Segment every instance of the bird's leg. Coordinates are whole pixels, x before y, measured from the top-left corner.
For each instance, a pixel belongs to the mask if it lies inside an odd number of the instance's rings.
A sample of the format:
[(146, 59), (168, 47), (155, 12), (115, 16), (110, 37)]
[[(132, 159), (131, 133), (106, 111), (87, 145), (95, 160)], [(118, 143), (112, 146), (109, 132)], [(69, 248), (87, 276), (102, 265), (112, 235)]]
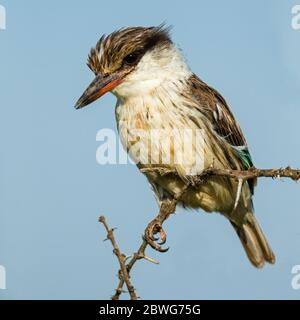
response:
[[(151, 247), (156, 250), (160, 252), (165, 252), (170, 248), (162, 248), (161, 245), (162, 245), (166, 242), (167, 238), (166, 232), (164, 230), (162, 226), (163, 223), (170, 215), (171, 214), (175, 212), (177, 200), (175, 199), (166, 199), (161, 202), (159, 214), (158, 213), (157, 217), (150, 222), (145, 230), (145, 233), (144, 238)], [(161, 241), (157, 243), (159, 239), (153, 236), (158, 233), (160, 234), (160, 239)]]

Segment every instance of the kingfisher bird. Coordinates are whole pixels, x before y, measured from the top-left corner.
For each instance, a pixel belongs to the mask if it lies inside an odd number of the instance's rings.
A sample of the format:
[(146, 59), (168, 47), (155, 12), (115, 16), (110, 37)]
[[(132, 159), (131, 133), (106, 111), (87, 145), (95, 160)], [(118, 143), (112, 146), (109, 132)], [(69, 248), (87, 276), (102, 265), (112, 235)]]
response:
[[(178, 136), (170, 140), (169, 146), (162, 142), (168, 134), (161, 135), (151, 141), (151, 149), (137, 165), (140, 169), (160, 166), (172, 170), (177, 174), (165, 175), (155, 174), (144, 171), (159, 202), (179, 194), (189, 180), (190, 167), (196, 165), (195, 156), (181, 148), (181, 131), (186, 130), (201, 130), (203, 137), (201, 151), (197, 156), (201, 158), (201, 164), (193, 168), (195, 175), (212, 166), (217, 169), (247, 170), (253, 166), (246, 140), (227, 103), (220, 93), (200, 79), (190, 69), (181, 51), (172, 41), (169, 27), (162, 25), (153, 27), (130, 27), (120, 29), (108, 35), (103, 35), (88, 56), (87, 66), (95, 73), (95, 78), (77, 102), (75, 108), (79, 109), (91, 103), (109, 91), (116, 96), (117, 102), (115, 111), (118, 131), (122, 142), (130, 155), (130, 150), (137, 139), (141, 149), (149, 149), (149, 141), (154, 130), (169, 132), (176, 130)], [(189, 189), (178, 200), (184, 208), (202, 209), (208, 213), (218, 212), (228, 219), (236, 232), (250, 261), (255, 267), (260, 268), (267, 262), (275, 264), (275, 257), (255, 217), (252, 198), (257, 179), (249, 179), (241, 183), (231, 177), (209, 176), (201, 184)], [(163, 156), (176, 153), (183, 153), (190, 161), (178, 163), (172, 160), (167, 163), (162, 162)], [(195, 140), (191, 138), (190, 143), (191, 149), (195, 150), (197, 146)], [(144, 133), (137, 138), (136, 131)], [(154, 155), (160, 155), (153, 159)]]

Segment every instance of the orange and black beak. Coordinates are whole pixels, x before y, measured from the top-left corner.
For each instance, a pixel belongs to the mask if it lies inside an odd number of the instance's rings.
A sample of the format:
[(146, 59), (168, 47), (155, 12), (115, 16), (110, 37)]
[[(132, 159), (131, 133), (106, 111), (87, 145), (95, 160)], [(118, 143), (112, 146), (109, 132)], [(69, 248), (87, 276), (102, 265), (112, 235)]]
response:
[(105, 76), (101, 75), (97, 75), (96, 77), (90, 85), (76, 103), (75, 108), (78, 109), (82, 108), (93, 102), (99, 98), (106, 93), (112, 90), (120, 84), (124, 76), (125, 75), (121, 72), (117, 72), (113, 74)]

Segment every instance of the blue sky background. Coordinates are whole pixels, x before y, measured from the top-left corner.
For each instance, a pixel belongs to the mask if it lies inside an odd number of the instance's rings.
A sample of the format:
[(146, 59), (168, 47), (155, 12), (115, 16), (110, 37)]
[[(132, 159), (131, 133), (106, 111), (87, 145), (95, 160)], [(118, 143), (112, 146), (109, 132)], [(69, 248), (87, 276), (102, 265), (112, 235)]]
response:
[[(157, 205), (145, 179), (133, 165), (100, 166), (95, 158), (97, 146), (96, 133), (102, 128), (116, 129), (114, 114), (115, 99), (110, 93), (88, 108), (78, 111), (73, 108), (74, 103), (94, 77), (85, 64), (88, 52), (102, 34), (124, 26), (143, 25), (157, 25), (164, 21), (173, 25), (173, 39), (183, 50), (193, 71), (224, 95), (241, 125), (249, 144), (256, 167), (300, 166), (299, 120), (300, 116), (300, 32), (291, 28), (291, 8), (298, 2), (285, 0), (227, 1), (66, 1), (32, 1), (0, 0), (7, 10), (7, 29), (0, 32), (0, 135), (1, 139), (0, 178), (0, 264), (7, 268), (7, 290), (0, 290), (0, 299), (108, 299), (117, 285), (117, 263), (112, 254), (110, 243), (101, 241), (106, 237), (104, 231), (97, 221), (100, 214), (105, 214), (111, 226), (117, 226), (116, 237), (124, 252), (130, 254), (138, 247), (144, 227), (157, 212)], [(159, 266), (143, 261), (137, 264), (131, 276), (141, 298), (226, 299), (300, 299), (300, 292), (291, 288), (291, 268), (300, 262), (300, 185), (290, 181), (276, 181), (261, 179), (254, 198), (257, 217), (277, 256), (277, 263), (258, 271), (250, 265), (232, 228), (220, 215), (180, 210), (165, 223), (170, 249), (167, 254), (161, 254), (148, 250), (147, 254), (160, 260)]]

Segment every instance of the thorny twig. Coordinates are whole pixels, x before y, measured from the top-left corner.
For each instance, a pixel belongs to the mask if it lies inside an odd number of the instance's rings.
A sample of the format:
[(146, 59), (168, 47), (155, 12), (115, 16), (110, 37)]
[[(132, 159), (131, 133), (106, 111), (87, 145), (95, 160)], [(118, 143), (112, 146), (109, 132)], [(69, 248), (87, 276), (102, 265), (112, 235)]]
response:
[[(145, 251), (148, 245), (159, 251), (164, 252), (169, 249), (163, 249), (158, 245), (155, 242), (152, 236), (147, 233), (151, 225), (159, 225), (157, 229), (154, 228), (154, 233), (158, 232), (165, 220), (175, 211), (177, 203), (181, 197), (185, 194), (190, 187), (194, 188), (202, 183), (210, 176), (217, 176), (233, 178), (239, 181), (244, 181), (253, 178), (265, 177), (278, 178), (284, 177), (297, 181), (300, 179), (300, 169), (293, 169), (289, 167), (276, 169), (258, 169), (253, 167), (248, 170), (217, 169), (212, 166), (204, 170), (201, 174), (189, 177), (189, 181), (180, 193), (172, 198), (164, 201), (161, 204), (159, 213), (155, 219), (151, 222), (149, 224), (145, 230), (145, 234), (143, 237), (143, 241), (137, 252), (133, 256), (128, 263), (125, 262), (129, 259), (123, 254), (122, 254), (114, 238), (113, 233), (114, 230), (109, 228), (106, 223), (105, 217), (101, 216), (99, 220), (106, 228), (108, 235), (107, 237), (111, 242), (113, 246), (115, 254), (118, 258), (120, 266), (119, 275), (119, 283), (114, 295), (112, 296), (112, 300), (118, 300), (120, 296), (124, 291), (123, 287), (125, 283), (132, 300), (137, 299), (135, 290), (130, 280), (130, 273), (135, 263), (140, 259), (144, 259), (157, 264), (158, 262), (153, 259), (146, 256)], [(160, 176), (171, 175), (177, 175), (177, 172), (163, 167), (153, 167), (149, 168), (144, 168), (140, 170), (146, 174), (156, 174)]]
[[(120, 259), (119, 257), (126, 257), (118, 249), (118, 255), (117, 255), (121, 268), (119, 272), (119, 283), (114, 295), (112, 296), (112, 300), (118, 300), (121, 294), (124, 292), (123, 287), (126, 282), (127, 288), (128, 288), (127, 280), (129, 279), (129, 275), (132, 268), (137, 261), (141, 259), (144, 259), (153, 263), (158, 264), (159, 262), (145, 255), (145, 250), (149, 243), (143, 235), (143, 241), (137, 252), (133, 254), (133, 256), (127, 264), (124, 258)], [(170, 215), (175, 212), (177, 200), (176, 198), (162, 202), (159, 213), (153, 221), (155, 220), (162, 224)], [(101, 222), (106, 219), (102, 216), (99, 220)], [(113, 237), (114, 244), (112, 241), (114, 249), (116, 244), (116, 243)], [(110, 230), (107, 226), (105, 230)], [(121, 270), (126, 269), (125, 273)], [(111, 235), (114, 230), (111, 230)], [(108, 237), (109, 241), (111, 239)], [(125, 274), (125, 277), (122, 275)], [(145, 231), (146, 233), (147, 227)]]
[[(192, 180), (196, 185), (203, 182), (207, 177), (212, 176), (220, 176), (246, 180), (253, 178), (265, 177), (278, 178), (289, 178), (295, 181), (300, 180), (300, 169), (293, 169), (289, 167), (284, 168), (274, 169), (259, 169), (252, 167), (247, 170), (242, 171), (240, 170), (223, 169), (219, 169), (212, 167), (205, 169), (201, 174), (192, 176), (191, 177)], [(144, 173), (157, 173), (162, 176), (173, 174), (177, 175), (176, 171), (172, 170), (162, 167), (153, 167), (151, 168), (144, 168), (140, 170)]]
[(131, 298), (131, 300), (137, 300), (137, 296), (134, 288), (131, 282), (129, 274), (126, 267), (126, 255), (122, 254), (117, 244), (113, 233), (114, 229), (110, 229), (107, 224), (106, 220), (104, 216), (99, 217), (99, 222), (101, 222), (104, 226), (107, 232), (107, 239), (112, 243), (113, 249), (114, 254), (117, 256), (120, 266), (119, 276), (120, 280), (122, 279), (126, 284), (129, 293)]

